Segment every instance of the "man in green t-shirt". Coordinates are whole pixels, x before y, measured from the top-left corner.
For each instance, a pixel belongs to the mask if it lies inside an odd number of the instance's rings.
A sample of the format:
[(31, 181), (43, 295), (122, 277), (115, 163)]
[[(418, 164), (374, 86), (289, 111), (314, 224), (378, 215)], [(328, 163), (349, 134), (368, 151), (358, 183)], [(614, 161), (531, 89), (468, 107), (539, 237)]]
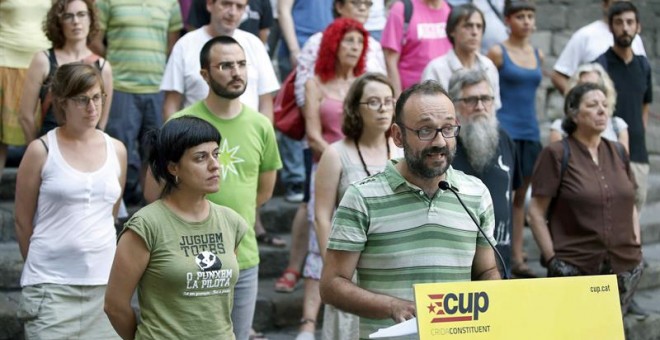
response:
[[(246, 58), (243, 50), (236, 40), (227, 36), (218, 36), (208, 41), (200, 51), (201, 74), (210, 87), (208, 97), (175, 114), (171, 118), (187, 115), (196, 116), (209, 122), (220, 131), (222, 138), (218, 157), (221, 168), (221, 179), (218, 192), (207, 196), (213, 202), (233, 209), (245, 219), (249, 226), (254, 226), (256, 207), (265, 203), (272, 195), (276, 179), (276, 172), (281, 166), (274, 130), (268, 118), (253, 109), (242, 104), (239, 99), (247, 84)], [(247, 339), (252, 322), (256, 303), (259, 256), (254, 228), (249, 228), (238, 249), (238, 258), (240, 273), (235, 289), (232, 319), (236, 339)], [(147, 200), (152, 200), (158, 197), (157, 185), (150, 179), (147, 184)]]

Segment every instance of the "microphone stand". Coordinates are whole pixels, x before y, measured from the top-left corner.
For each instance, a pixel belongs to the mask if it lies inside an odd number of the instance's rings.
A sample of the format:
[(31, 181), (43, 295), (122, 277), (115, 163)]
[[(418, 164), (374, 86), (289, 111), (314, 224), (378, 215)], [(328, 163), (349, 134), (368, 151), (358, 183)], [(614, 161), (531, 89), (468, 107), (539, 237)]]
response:
[(497, 256), (502, 266), (503, 270), (503, 279), (510, 279), (507, 267), (500, 252), (496, 248), (484, 232), (474, 216), (472, 214), (467, 208), (455, 189), (446, 181), (439, 181), (438, 187), (442, 190), (449, 190), (454, 194), (465, 211), (470, 217), (480, 232), (486, 240)]

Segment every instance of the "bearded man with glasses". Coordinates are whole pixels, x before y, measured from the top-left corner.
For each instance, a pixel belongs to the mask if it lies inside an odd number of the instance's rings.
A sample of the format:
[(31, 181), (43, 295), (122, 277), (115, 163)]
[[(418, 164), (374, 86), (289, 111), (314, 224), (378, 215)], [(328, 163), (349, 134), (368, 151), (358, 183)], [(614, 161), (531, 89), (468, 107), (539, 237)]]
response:
[[(395, 108), (395, 125), (390, 129), (395, 145), (404, 149), (404, 158), (390, 161), (383, 172), (352, 184), (344, 195), (337, 209), (333, 222), (320, 285), (323, 302), (360, 316), (360, 338), (366, 338), (376, 330), (410, 319), (416, 315), (412, 284), (442, 282), (499, 279), (494, 253), (488, 242), (493, 243), (494, 218), (492, 201), (487, 187), (478, 179), (453, 169), (451, 165), (456, 151), (456, 138), (460, 131), (454, 107), (445, 90), (434, 80), (411, 86), (400, 95)], [(481, 234), (466, 212), (460, 208), (453, 190), (467, 205), (467, 210), (475, 216), (486, 237)], [(350, 280), (357, 270), (357, 285)], [(448, 190), (438, 189), (442, 181)]]
[[(457, 145), (457, 151), (452, 166), (457, 169), (481, 179), (488, 188), (492, 196), (495, 219), (494, 237), (497, 242), (497, 248), (502, 255), (508, 269), (510, 266), (513, 198), (515, 191), (522, 183), (522, 175), (520, 161), (516, 153), (515, 144), (509, 136), (499, 125), (495, 114), (493, 92), (488, 76), (483, 71), (475, 70), (462, 70), (453, 74), (449, 81), (449, 93), (455, 104), (458, 117), (462, 125), (462, 133), (458, 136)], [(499, 272), (503, 275), (503, 267)]]

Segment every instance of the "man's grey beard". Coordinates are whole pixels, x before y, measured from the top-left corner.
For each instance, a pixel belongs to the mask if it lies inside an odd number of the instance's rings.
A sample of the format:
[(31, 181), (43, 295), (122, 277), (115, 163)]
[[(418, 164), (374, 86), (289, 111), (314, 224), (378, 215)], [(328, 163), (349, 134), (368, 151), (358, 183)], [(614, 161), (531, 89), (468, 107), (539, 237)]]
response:
[(496, 155), (499, 143), (498, 121), (494, 115), (475, 117), (464, 122), (461, 127), (461, 131), (459, 137), (466, 152), (468, 161), (474, 170), (480, 173), (493, 161)]

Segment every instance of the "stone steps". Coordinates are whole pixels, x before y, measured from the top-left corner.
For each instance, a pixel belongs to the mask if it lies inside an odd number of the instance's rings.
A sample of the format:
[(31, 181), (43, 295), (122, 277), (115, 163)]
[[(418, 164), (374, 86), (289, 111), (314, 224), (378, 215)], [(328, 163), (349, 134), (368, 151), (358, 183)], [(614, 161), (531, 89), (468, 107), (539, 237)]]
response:
[(660, 172), (656, 172), (658, 173), (653, 173), (649, 175), (648, 182), (649, 188), (647, 192), (647, 202), (651, 202), (649, 203), (660, 201)]
[(301, 280), (295, 290), (291, 293), (281, 293), (275, 292), (273, 288), (276, 280), (275, 278), (259, 279), (259, 290), (255, 314), (253, 324), (256, 330), (267, 330), (271, 329), (297, 327), (302, 315), (302, 307), (304, 292), (303, 284)]
[(16, 310), (17, 312), (20, 296), (20, 290), (15, 290), (13, 291), (4, 291), (0, 292), (0, 339), (23, 339), (23, 334), (22, 325), (18, 320), (16, 316)]
[(626, 316), (624, 319), (624, 327), (626, 335), (626, 339), (631, 340), (656, 340), (660, 339), (660, 288), (658, 288), (641, 290), (636, 293), (635, 300), (640, 306), (651, 314), (644, 320), (639, 320), (632, 316)]
[(291, 225), (295, 214), (300, 203), (292, 203), (285, 200), (283, 196), (274, 196), (265, 204), (260, 209), (260, 214), (264, 228), (270, 232), (277, 233), (290, 233), (291, 229)]

